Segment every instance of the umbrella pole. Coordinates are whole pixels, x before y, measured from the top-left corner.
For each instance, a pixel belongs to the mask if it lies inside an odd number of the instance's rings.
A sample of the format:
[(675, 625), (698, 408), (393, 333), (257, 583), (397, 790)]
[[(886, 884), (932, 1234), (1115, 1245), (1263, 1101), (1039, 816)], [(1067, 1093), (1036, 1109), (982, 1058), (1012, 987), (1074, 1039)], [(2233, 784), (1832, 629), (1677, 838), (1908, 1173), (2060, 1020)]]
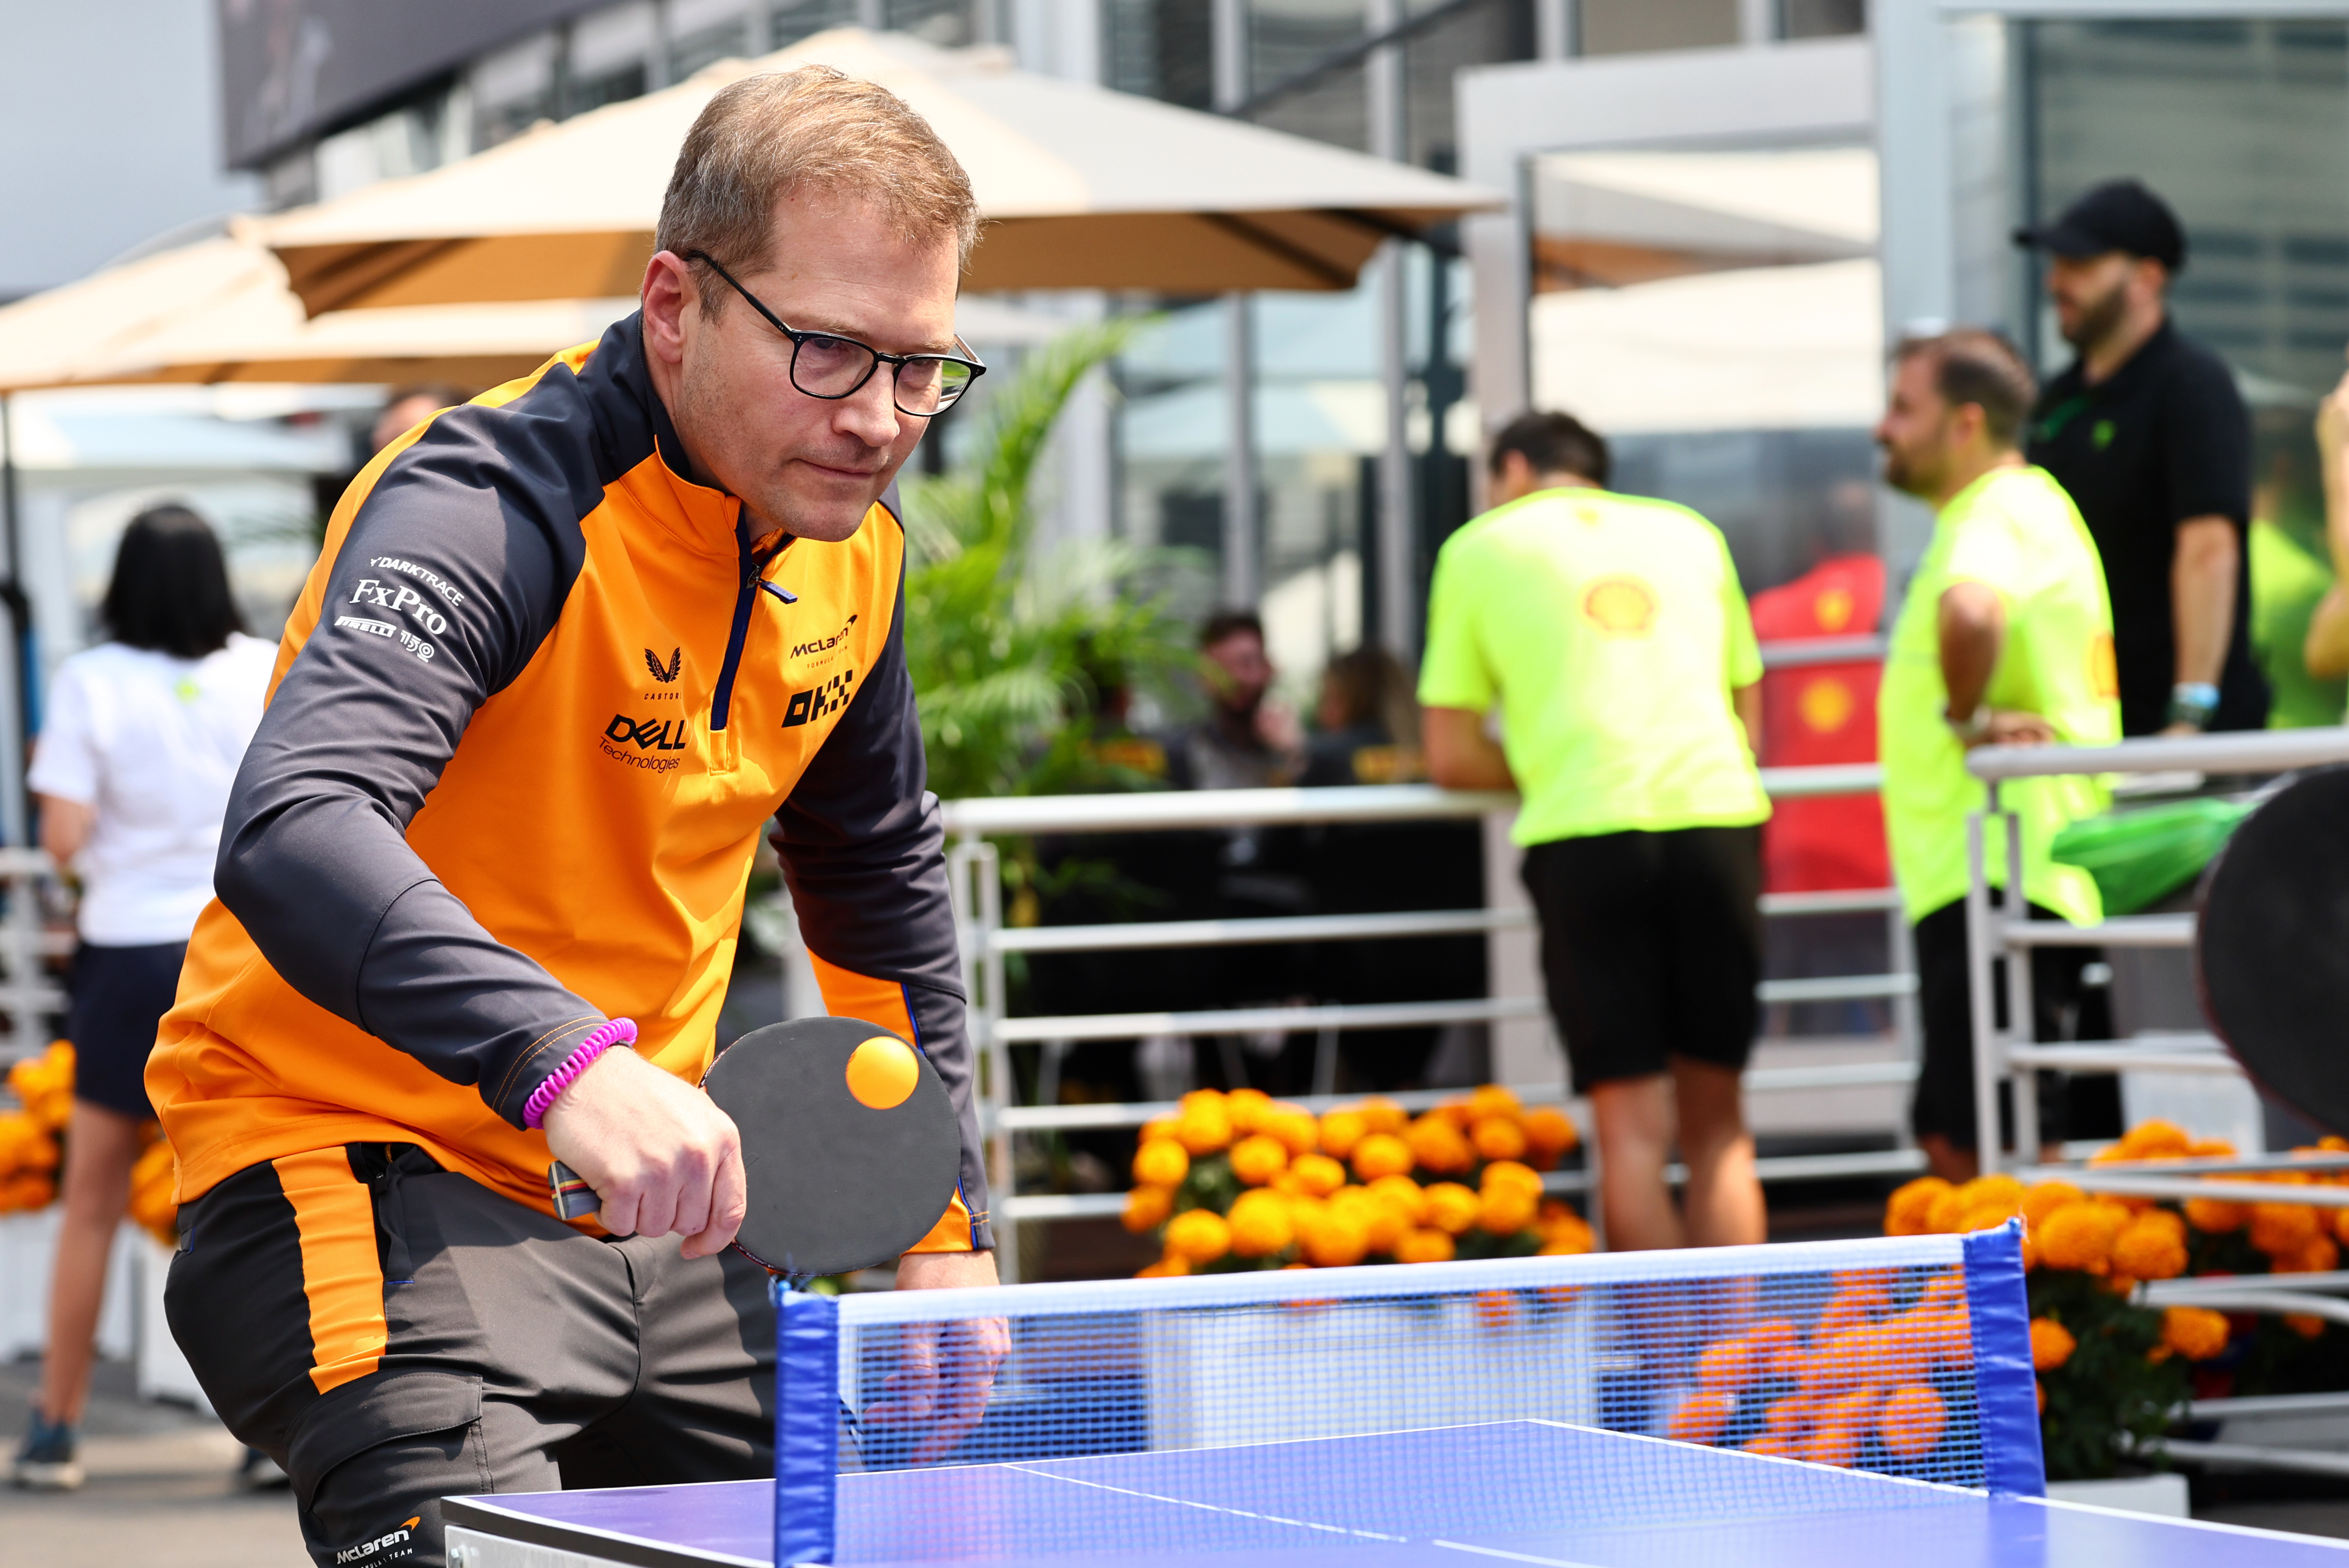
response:
[(0, 557), (5, 557), (5, 581), (0, 584), (0, 605), (4, 605), (8, 617), (15, 678), (0, 709), (0, 722), (5, 722), (15, 740), (13, 764), (6, 784), (7, 827), (15, 829), (27, 846), (32, 843), (32, 813), (25, 781), (30, 760), (34, 643), (30, 605), (21, 585), (21, 510), (13, 440), (13, 399), (0, 392)]

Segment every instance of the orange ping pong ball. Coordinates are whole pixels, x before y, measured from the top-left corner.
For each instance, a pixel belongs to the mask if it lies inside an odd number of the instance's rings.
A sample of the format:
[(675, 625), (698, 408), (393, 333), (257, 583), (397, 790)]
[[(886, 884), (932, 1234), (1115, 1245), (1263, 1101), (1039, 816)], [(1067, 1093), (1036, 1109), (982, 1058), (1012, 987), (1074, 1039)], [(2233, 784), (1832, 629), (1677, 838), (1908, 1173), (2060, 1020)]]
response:
[(918, 1081), (919, 1063), (911, 1048), (896, 1038), (884, 1035), (864, 1040), (851, 1054), (844, 1072), (847, 1086), (854, 1098), (867, 1107), (879, 1110), (894, 1108), (911, 1096)]

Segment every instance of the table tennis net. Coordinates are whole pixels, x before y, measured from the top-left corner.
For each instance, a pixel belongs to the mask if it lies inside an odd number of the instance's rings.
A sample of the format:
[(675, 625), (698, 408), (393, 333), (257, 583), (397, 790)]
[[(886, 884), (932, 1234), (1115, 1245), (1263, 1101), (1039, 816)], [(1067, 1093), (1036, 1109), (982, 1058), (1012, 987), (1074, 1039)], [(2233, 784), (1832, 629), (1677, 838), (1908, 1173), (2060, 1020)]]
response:
[[(1529, 1259), (783, 1299), (778, 1385), (778, 1563), (904, 1558), (906, 1542), (935, 1539), (953, 1552), (1117, 1550), (1115, 1513), (1021, 1515), (1018, 1541), (985, 1542), (990, 1513), (966, 1496), (984, 1477), (878, 1490), (865, 1477), (940, 1467), (1022, 1465), (1523, 1421), (1558, 1423), (1930, 1482), (2035, 1492), (2040, 1464), (2018, 1238), (2008, 1231), (1770, 1247)], [(1820, 1470), (1748, 1458), (1687, 1468), (1688, 1450), (1657, 1443), (1651, 1486), (1631, 1476), (1619, 1496), (1629, 1518), (1764, 1516), (1815, 1495)], [(1262, 1509), (1182, 1508), (1185, 1542), (1262, 1547)], [(1291, 1450), (1287, 1506), (1311, 1511), (1317, 1501), (1311, 1450)], [(1470, 1466), (1444, 1485), (1467, 1507), (1484, 1472)], [(1009, 1347), (989, 1382), (981, 1346), (992, 1332)], [(860, 1520), (855, 1499), (887, 1493), (886, 1519)], [(1494, 1473), (1489, 1484), (1522, 1493), (1522, 1480)]]

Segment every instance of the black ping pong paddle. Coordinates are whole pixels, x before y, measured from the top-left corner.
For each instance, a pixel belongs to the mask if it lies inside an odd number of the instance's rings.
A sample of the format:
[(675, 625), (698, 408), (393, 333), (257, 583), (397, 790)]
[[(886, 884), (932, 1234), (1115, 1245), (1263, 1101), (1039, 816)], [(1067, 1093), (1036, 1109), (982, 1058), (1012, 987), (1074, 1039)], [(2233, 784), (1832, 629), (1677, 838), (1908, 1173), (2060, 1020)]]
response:
[[(740, 1129), (747, 1185), (746, 1215), (733, 1247), (771, 1272), (795, 1278), (846, 1272), (892, 1262), (935, 1227), (956, 1190), (960, 1158), (959, 1123), (943, 1084), (922, 1054), (891, 1032), (858, 1020), (825, 1016), (770, 1025), (746, 1034), (716, 1056), (701, 1085)], [(588, 1184), (557, 1160), (548, 1169), (557, 1216), (570, 1220), (594, 1214), (601, 1203)]]
[(2240, 823), (2202, 882), (2197, 927), (2196, 970), (2203, 1012), (2213, 1031), (2255, 1081), (2283, 1103), (2335, 1133), (2349, 1132), (2349, 767), (2307, 773), (2276, 794)]

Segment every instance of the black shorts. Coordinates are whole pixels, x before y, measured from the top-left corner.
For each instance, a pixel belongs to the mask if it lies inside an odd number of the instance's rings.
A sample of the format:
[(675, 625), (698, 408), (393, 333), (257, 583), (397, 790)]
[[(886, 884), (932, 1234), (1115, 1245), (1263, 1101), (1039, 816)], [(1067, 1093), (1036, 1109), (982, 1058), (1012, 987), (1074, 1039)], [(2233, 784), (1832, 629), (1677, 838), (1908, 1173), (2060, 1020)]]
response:
[[(1965, 902), (1961, 898), (1925, 916), (1913, 926), (1923, 1052), (1911, 1111), (1911, 1128), (1918, 1137), (1940, 1135), (1958, 1149), (1974, 1149), (1978, 1132)], [(2103, 956), (2096, 948), (2033, 948), (2032, 994), (2034, 1041), (2109, 1037), (2105, 992), (2083, 986), (2083, 971)], [(2065, 1088), (2061, 1075), (2043, 1071), (2036, 1076), (2040, 1142), (2060, 1142), (2065, 1128)], [(2009, 1006), (2002, 966), (1992, 971), (1996, 1026), (2007, 1028)], [(2012, 1109), (2004, 1085), (2001, 1086), (2002, 1140), (2012, 1140)], [(2031, 919), (2060, 919), (2052, 910), (2031, 904)], [(1993, 907), (2003, 903), (2000, 890), (1992, 889)]]
[(767, 1274), (732, 1251), (687, 1262), (677, 1237), (600, 1241), (440, 1168), (414, 1146), (369, 1143), (279, 1158), (233, 1175), (180, 1211), (181, 1243), (166, 1286), (167, 1320), (205, 1393), (234, 1436), (274, 1458), (290, 1474), (306, 1547), (322, 1565), (368, 1542), (390, 1541), (363, 1559), (416, 1568), (443, 1562), (442, 1496), (740, 1480), (772, 1475), (774, 1317)]
[(1548, 1002), (1563, 1040), (1577, 1093), (1600, 1083), (1664, 1073), (1675, 1055), (1739, 1070), (1746, 1064), (1758, 1023), (1757, 990), (1763, 961), (1760, 829), (1743, 826), (1621, 833), (1567, 838), (1532, 846), (1521, 871), (1539, 917), (1541, 952)]
[(140, 1122), (155, 1118), (143, 1085), (144, 1068), (155, 1040), (159, 1021), (172, 1007), (186, 949), (185, 942), (134, 946), (111, 946), (85, 942), (77, 950), (71, 973), (67, 1037), (75, 1048), (75, 1096)]

